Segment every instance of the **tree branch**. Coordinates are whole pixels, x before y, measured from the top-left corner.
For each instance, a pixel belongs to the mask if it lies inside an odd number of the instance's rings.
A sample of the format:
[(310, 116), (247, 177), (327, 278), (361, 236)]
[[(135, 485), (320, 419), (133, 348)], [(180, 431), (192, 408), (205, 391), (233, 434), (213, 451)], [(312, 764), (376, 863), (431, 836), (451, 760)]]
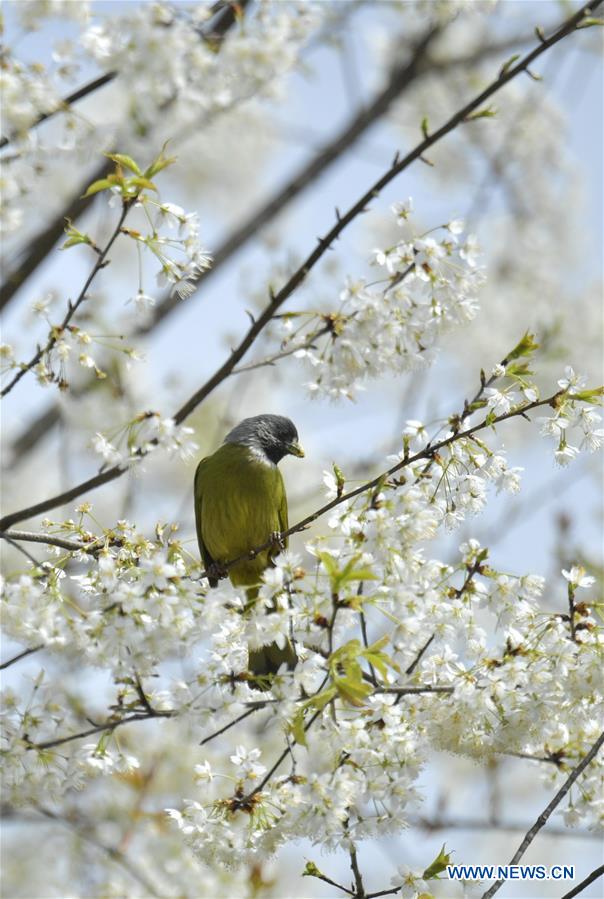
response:
[(604, 865), (602, 865), (597, 868), (574, 888), (563, 896), (562, 899), (574, 899), (574, 897), (578, 895), (588, 886), (600, 877), (604, 875)]
[(354, 899), (366, 899), (366, 894), (362, 877), (358, 863), (356, 848), (352, 844), (349, 849), (351, 869), (353, 873), (355, 888)]
[(113, 721), (108, 721), (81, 732), (67, 736), (37, 743), (27, 742), (27, 748), (34, 750), (42, 750), (51, 749), (85, 737), (104, 732), (111, 733), (126, 724), (136, 721), (149, 720), (159, 718), (172, 718), (177, 713), (173, 710), (154, 710), (141, 713), (135, 713)]
[(22, 659), (44, 648), (44, 644), (41, 644), (32, 648), (26, 649), (0, 665), (0, 670), (4, 670), (17, 662)]
[[(537, 834), (542, 828), (581, 774), (595, 758), (604, 743), (604, 730), (585, 756), (572, 771), (566, 781), (528, 831), (511, 860), (509, 864), (514, 865), (518, 863)], [(482, 899), (491, 899), (503, 884), (504, 880), (498, 880), (483, 894)]]
[[(431, 146), (468, 119), (469, 115), (480, 108), (486, 101), (520, 73), (525, 72), (536, 58), (576, 29), (587, 13), (596, 9), (604, 0), (595, 0), (584, 5), (547, 39), (542, 39), (536, 47), (514, 66), (501, 70), (497, 78), (477, 96), (456, 113), (435, 132), (426, 136), (415, 148), (402, 159), (397, 156), (389, 170), (343, 215), (338, 216), (337, 221), (326, 235), (319, 239), (315, 248), (277, 294), (271, 295), (271, 300), (259, 318), (253, 323), (240, 343), (214, 375), (179, 408), (173, 417), (176, 424), (180, 424), (233, 370), (278, 310), (305, 279), (310, 271), (350, 223), (363, 212), (367, 207), (394, 178), (425, 153)], [(127, 469), (116, 466), (57, 496), (4, 517), (0, 522), (0, 530), (4, 530), (16, 522), (64, 504), (90, 490), (121, 476)]]
[(83, 552), (92, 555), (98, 555), (99, 552), (107, 542), (104, 537), (97, 538), (87, 544), (58, 537), (43, 533), (39, 533), (24, 531), (14, 530), (8, 532), (0, 531), (0, 539), (4, 539), (8, 541), (20, 541), (51, 545), (71, 551), (76, 552)]
[[(354, 498), (359, 495), (375, 488), (389, 479), (392, 475), (422, 459), (432, 459), (438, 451), (458, 441), (501, 422), (516, 417), (526, 417), (526, 413), (537, 407), (553, 404), (565, 392), (561, 390), (544, 400), (537, 400), (495, 417), (488, 417), (481, 422), (463, 431), (458, 431), (435, 443), (430, 443), (423, 449), (397, 463), (371, 480), (348, 492), (330, 501), (282, 533), (281, 538), (287, 537), (304, 530), (317, 519), (337, 506)], [(221, 565), (226, 571), (240, 562), (256, 558), (259, 553), (271, 547), (275, 541), (270, 540)], [(201, 577), (207, 576), (208, 572), (202, 571)], [(0, 521), (0, 528), (5, 522)]]
[[(110, 71), (96, 78), (74, 91), (59, 102), (56, 108), (46, 113), (39, 115), (29, 126), (27, 131), (31, 131), (60, 112), (65, 112), (68, 108), (79, 100), (94, 92), (114, 79), (118, 73), (114, 71)], [(15, 137), (11, 135), (0, 138), (0, 149), (10, 144)]]
[[(410, 826), (430, 832), (445, 830), (480, 831), (494, 830), (502, 832), (526, 832), (526, 825), (519, 822), (510, 822), (475, 819), (453, 818), (428, 818), (420, 817), (409, 821)], [(565, 827), (549, 828), (542, 831), (544, 836), (569, 838), (596, 839), (600, 838), (597, 833), (587, 830), (571, 830)]]
[[(437, 32), (429, 30), (415, 47), (410, 60), (393, 70), (388, 84), (365, 109), (360, 111), (333, 140), (326, 145), (265, 203), (251, 214), (214, 252), (212, 267), (203, 272), (197, 283), (204, 284), (243, 246), (311, 184), (315, 182), (329, 166), (343, 155), (382, 116), (387, 113), (393, 102), (399, 99), (417, 79), (434, 71), (441, 72), (460, 66), (467, 67), (489, 56), (529, 42), (533, 36), (524, 35), (479, 48), (468, 56), (432, 62), (425, 53)], [(56, 402), (28, 425), (14, 442), (12, 448), (13, 457), (18, 458), (38, 443), (60, 418), (60, 407)], [(165, 320), (171, 313), (182, 307), (182, 302), (169, 293), (154, 307), (152, 320), (139, 326), (132, 334), (134, 338), (146, 335)], [(72, 395), (79, 396), (87, 391), (93, 381), (89, 381), (72, 391)], [(0, 299), (4, 295), (0, 288)], [(59, 223), (62, 229), (62, 217)], [(80, 192), (84, 192), (86, 184)]]

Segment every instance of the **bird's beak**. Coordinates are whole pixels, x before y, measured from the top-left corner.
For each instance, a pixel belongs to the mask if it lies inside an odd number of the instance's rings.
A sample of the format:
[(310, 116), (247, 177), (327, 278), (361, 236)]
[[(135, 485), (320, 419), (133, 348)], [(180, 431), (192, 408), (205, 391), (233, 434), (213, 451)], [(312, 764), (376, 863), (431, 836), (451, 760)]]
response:
[(300, 458), (304, 457), (305, 455), (304, 449), (302, 447), (297, 441), (288, 445), (287, 449), (289, 454), (293, 455)]

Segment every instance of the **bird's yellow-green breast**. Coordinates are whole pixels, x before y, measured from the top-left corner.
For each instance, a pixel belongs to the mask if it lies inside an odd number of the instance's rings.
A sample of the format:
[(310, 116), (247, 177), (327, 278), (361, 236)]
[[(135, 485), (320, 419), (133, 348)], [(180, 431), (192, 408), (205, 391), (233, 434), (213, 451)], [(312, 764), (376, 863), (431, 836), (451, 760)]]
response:
[[(226, 443), (213, 454), (200, 462), (195, 475), (195, 506), (198, 538), (206, 566), (216, 563), (223, 564), (266, 542), (274, 532), (282, 532), (288, 529), (287, 503), (283, 479), (278, 467), (250, 447), (233, 443)], [(241, 562), (231, 568), (228, 574), (233, 584), (252, 585), (260, 582), (262, 573), (268, 566), (275, 548), (262, 551), (255, 559)]]

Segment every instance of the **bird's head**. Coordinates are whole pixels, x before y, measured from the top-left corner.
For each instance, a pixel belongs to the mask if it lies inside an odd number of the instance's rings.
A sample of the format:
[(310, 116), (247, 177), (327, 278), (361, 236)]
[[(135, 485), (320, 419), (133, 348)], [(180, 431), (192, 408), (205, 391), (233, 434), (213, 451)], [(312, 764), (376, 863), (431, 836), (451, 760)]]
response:
[(296, 427), (290, 419), (283, 416), (271, 414), (263, 414), (245, 419), (229, 432), (224, 442), (247, 446), (267, 456), (270, 461), (276, 464), (286, 455), (290, 454), (299, 457), (304, 457), (304, 451), (300, 444)]

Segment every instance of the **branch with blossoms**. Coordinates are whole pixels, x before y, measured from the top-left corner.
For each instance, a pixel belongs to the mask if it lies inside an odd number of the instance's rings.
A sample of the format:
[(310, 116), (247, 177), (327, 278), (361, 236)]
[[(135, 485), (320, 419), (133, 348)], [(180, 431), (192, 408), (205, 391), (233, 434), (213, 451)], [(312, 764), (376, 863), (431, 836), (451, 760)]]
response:
[[(94, 195), (83, 196), (90, 181), (96, 181), (107, 177), (111, 167), (104, 161), (80, 188), (76, 189), (71, 199), (49, 225), (30, 242), (25, 255), (16, 268), (9, 272), (0, 286), (0, 308), (4, 307), (50, 253), (63, 233), (65, 220), (71, 220), (82, 215), (91, 203)], [(215, 54), (228, 31), (238, 22), (250, 0), (241, 0), (236, 4), (220, 0), (210, 12), (210, 18), (205, 25), (192, 31), (195, 37), (207, 41), (211, 53)], [(117, 77), (118, 73), (116, 69), (100, 76), (62, 100), (52, 104), (51, 109), (45, 111), (37, 120), (30, 124), (29, 128), (35, 127), (58, 112), (71, 108), (72, 104), (94, 92)], [(10, 138), (4, 136), (0, 142), (0, 148), (10, 142)]]
[[(55, 380), (60, 390), (67, 390), (69, 385), (64, 372), (64, 365), (71, 352), (70, 337), (81, 344), (91, 343), (91, 336), (71, 323), (82, 304), (88, 299), (88, 292), (97, 274), (109, 264), (108, 254), (119, 235), (124, 235), (134, 240), (139, 251), (141, 246), (149, 250), (160, 262), (159, 284), (171, 283), (173, 290), (181, 296), (187, 295), (191, 287), (191, 278), (210, 265), (210, 258), (200, 245), (198, 238), (198, 219), (196, 214), (187, 214), (178, 206), (153, 200), (149, 192), (158, 192), (152, 178), (176, 160), (165, 156), (163, 149), (153, 162), (143, 170), (131, 157), (124, 154), (107, 154), (115, 164), (115, 171), (89, 185), (85, 195), (93, 196), (106, 190), (121, 203), (119, 220), (102, 251), (88, 234), (81, 232), (69, 222), (66, 229), (67, 239), (62, 249), (80, 245), (89, 246), (97, 255), (97, 260), (75, 302), (69, 301), (67, 311), (60, 324), (51, 326), (47, 343), (26, 363), (18, 363), (11, 359), (6, 370), (18, 368), (18, 372), (0, 393), (2, 397), (8, 394), (28, 371), (35, 370), (39, 383), (47, 384)], [(125, 220), (129, 212), (136, 207), (143, 208), (149, 227), (149, 233), (126, 227)], [(85, 367), (95, 369), (97, 378), (107, 377), (90, 355), (81, 352), (78, 362)], [(136, 307), (144, 307), (154, 301), (145, 294), (141, 283), (135, 299)], [(160, 234), (160, 228), (165, 221), (169, 227), (179, 226), (179, 238), (173, 238)], [(169, 254), (176, 249), (184, 253), (185, 261), (176, 261)], [(59, 358), (59, 373), (53, 371), (53, 355)], [(148, 209), (158, 211), (153, 221)], [(125, 349), (130, 356), (135, 356), (133, 350)]]
[[(76, 237), (75, 233), (70, 233), (65, 247), (77, 242), (87, 243), (97, 254), (97, 259), (75, 302), (69, 301), (67, 311), (59, 325), (52, 326), (46, 344), (38, 349), (28, 362), (19, 364), (15, 362), (11, 366), (20, 369), (0, 392), (0, 397), (6, 396), (16, 385), (26, 373), (37, 367), (39, 382), (46, 383), (52, 379), (56, 380), (60, 389), (66, 389), (67, 383), (63, 377), (53, 376), (45, 363), (55, 348), (60, 359), (64, 361), (70, 349), (64, 341), (64, 336), (69, 328), (76, 336), (79, 330), (70, 325), (71, 320), (87, 297), (87, 293), (98, 272), (108, 264), (107, 256), (114, 243), (122, 231), (122, 227), (129, 211), (138, 198), (140, 189), (133, 185), (127, 194), (123, 194), (122, 207), (118, 221), (105, 247), (101, 250), (89, 239)], [(103, 375), (97, 368), (97, 376)]]
[[(202, 39), (217, 46), (220, 40), (224, 39), (225, 34), (243, 13), (250, 0), (240, 0), (236, 3), (225, 0), (220, 0), (212, 8), (209, 20), (204, 27), (196, 28), (197, 32)], [(58, 101), (56, 107), (41, 114), (25, 129), (29, 132), (58, 114), (64, 112), (77, 102), (89, 96), (115, 79), (118, 75), (118, 71), (110, 71), (104, 73), (88, 82)], [(16, 135), (7, 135), (0, 138), (0, 149), (10, 144)], [(23, 137), (23, 129), (18, 136)]]

